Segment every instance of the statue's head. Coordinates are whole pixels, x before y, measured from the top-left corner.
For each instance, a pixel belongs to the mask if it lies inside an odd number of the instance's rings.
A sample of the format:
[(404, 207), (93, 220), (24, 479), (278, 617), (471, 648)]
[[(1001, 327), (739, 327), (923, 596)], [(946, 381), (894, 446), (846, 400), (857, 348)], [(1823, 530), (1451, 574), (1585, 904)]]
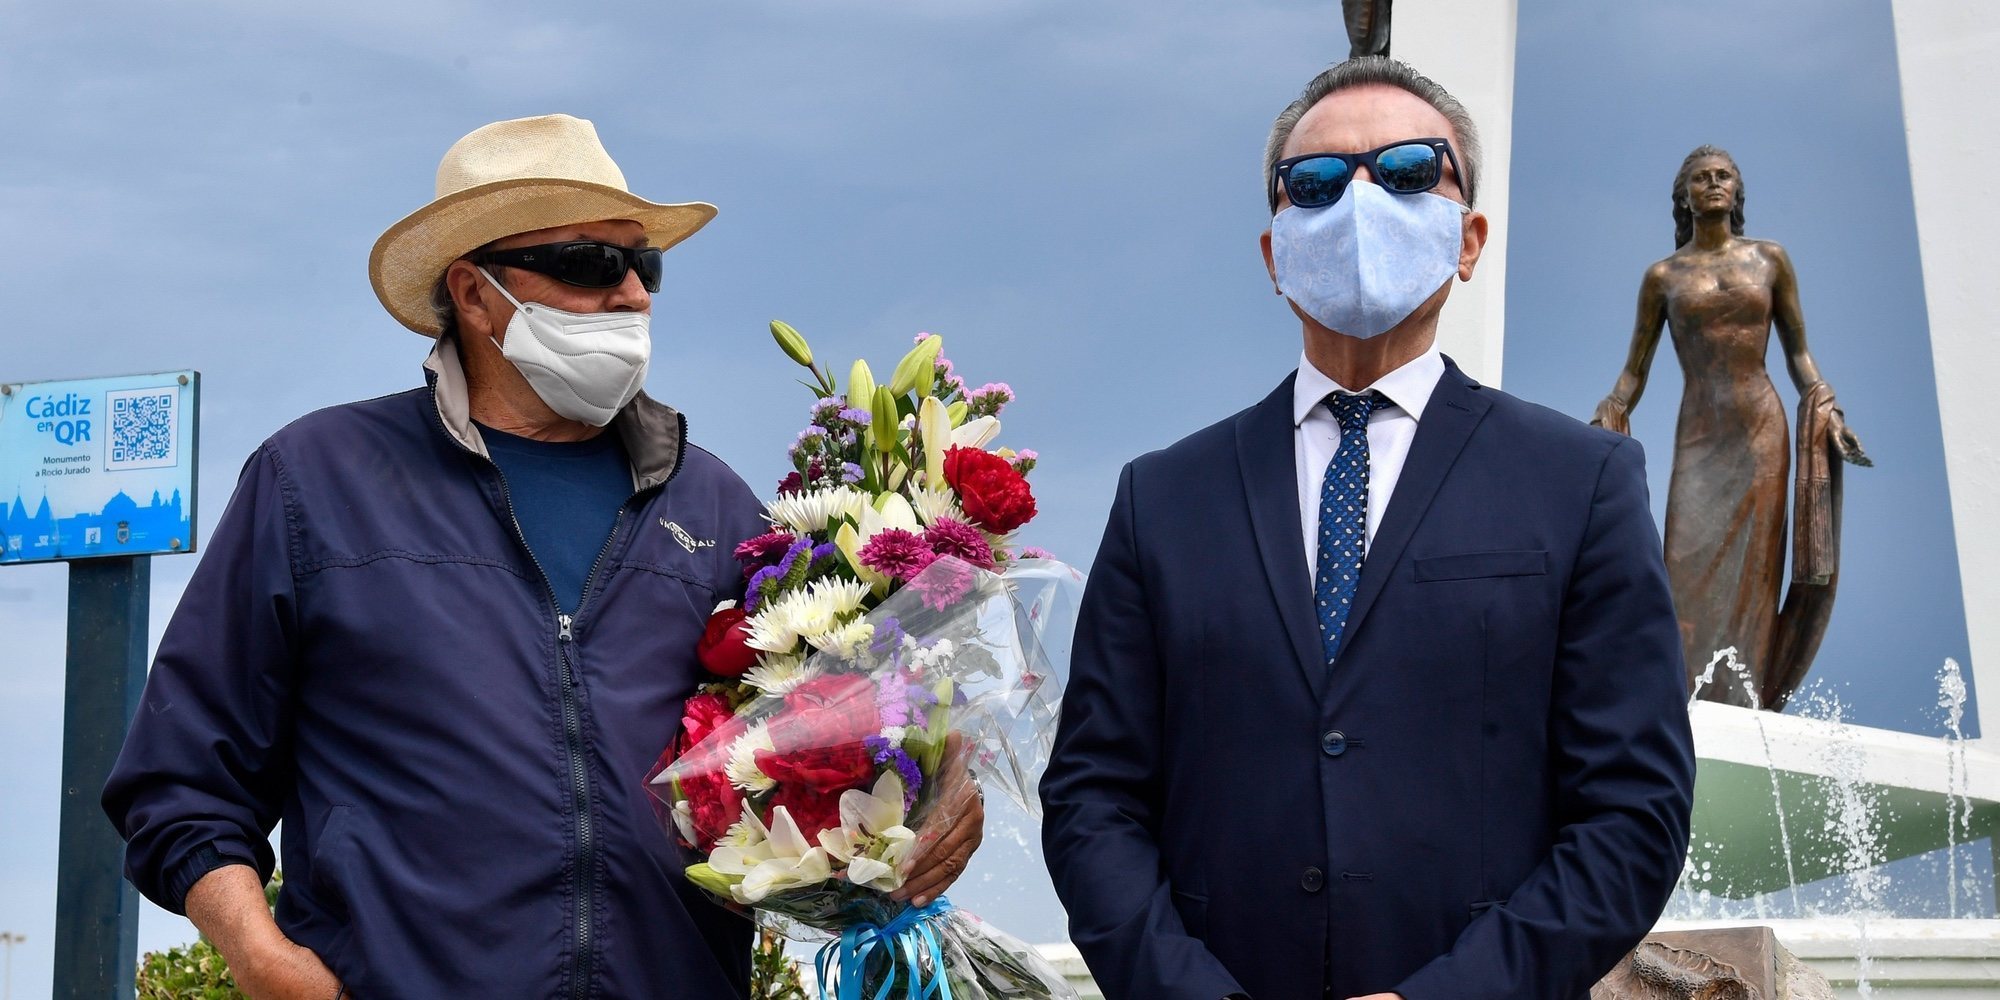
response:
[[(1695, 204), (1694, 199), (1713, 188), (1734, 189), (1730, 211), (1730, 227), (1733, 234), (1740, 236), (1744, 233), (1744, 185), (1740, 171), (1729, 153), (1717, 147), (1704, 144), (1689, 153), (1676, 175), (1672, 191), (1675, 226), (1675, 248), (1685, 245), (1692, 239), (1694, 218), (1702, 207)], [(1691, 191), (1691, 180), (1700, 176), (1702, 191)]]

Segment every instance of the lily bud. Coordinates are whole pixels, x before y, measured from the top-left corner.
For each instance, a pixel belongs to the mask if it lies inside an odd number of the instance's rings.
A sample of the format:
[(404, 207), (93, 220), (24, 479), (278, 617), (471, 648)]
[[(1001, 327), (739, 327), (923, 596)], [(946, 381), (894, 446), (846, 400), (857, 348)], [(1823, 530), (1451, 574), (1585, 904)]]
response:
[(850, 372), (847, 397), (849, 407), (864, 408), (872, 406), (876, 385), (872, 372), (865, 359), (856, 359)]
[(919, 343), (900, 361), (895, 370), (890, 387), (891, 391), (898, 396), (906, 395), (914, 390), (923, 395), (929, 395), (934, 384), (936, 359), (941, 351), (942, 337), (932, 336)]
[(951, 426), (955, 428), (963, 424), (968, 412), (968, 405), (964, 400), (953, 402), (947, 406), (946, 411)]
[(900, 435), (900, 418), (896, 404), (896, 396), (889, 387), (877, 387), (873, 401), (870, 433), (876, 449), (881, 454), (893, 454)]
[(773, 319), (770, 323), (770, 330), (780, 349), (800, 366), (809, 368), (813, 367), (813, 355), (805, 338), (794, 328), (785, 322)]

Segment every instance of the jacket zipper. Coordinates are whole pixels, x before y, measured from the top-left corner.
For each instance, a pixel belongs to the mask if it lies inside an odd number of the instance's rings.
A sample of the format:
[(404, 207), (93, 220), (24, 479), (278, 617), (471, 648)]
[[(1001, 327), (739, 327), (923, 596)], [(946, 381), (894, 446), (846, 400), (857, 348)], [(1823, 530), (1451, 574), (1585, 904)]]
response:
[[(574, 642), (574, 616), (564, 613), (549, 576), (528, 543), (520, 525), (503, 472), (489, 456), (484, 459), (498, 477), (509, 522), (521, 546), (540, 576), (557, 624), (558, 676), (567, 756), (572, 778), (571, 789), (577, 820), (577, 858), (573, 879), (575, 906), (575, 956), (571, 976), (571, 996), (582, 1000), (590, 995), (590, 982), (594, 973), (593, 930), (595, 848), (591, 814), (591, 789), (584, 751), (576, 689), (579, 683), (568, 650)], [(632, 501), (647, 492), (665, 489), (685, 463), (684, 450), (661, 483), (633, 493), (621, 504), (613, 526), (587, 574), (577, 611), (580, 615), (587, 604), (598, 570), (622, 527), (624, 516)], [(438, 414), (439, 426), (451, 438), (436, 405), (435, 381), (431, 382), (432, 412)], [(681, 447), (686, 448), (686, 415), (678, 415)]]
[(546, 572), (526, 540), (518, 519), (504, 474), (490, 459), (501, 486), (503, 500), (514, 534), (541, 578), (557, 624), (558, 683), (567, 762), (570, 769), (572, 806), (576, 816), (577, 857), (572, 880), (575, 911), (575, 942), (571, 976), (571, 996), (579, 998), (588, 997), (593, 964), (592, 917), (594, 906), (594, 833), (591, 821), (591, 791), (581, 732), (580, 711), (576, 699), (576, 678), (568, 649), (573, 640), (573, 617), (561, 610), (561, 603)]

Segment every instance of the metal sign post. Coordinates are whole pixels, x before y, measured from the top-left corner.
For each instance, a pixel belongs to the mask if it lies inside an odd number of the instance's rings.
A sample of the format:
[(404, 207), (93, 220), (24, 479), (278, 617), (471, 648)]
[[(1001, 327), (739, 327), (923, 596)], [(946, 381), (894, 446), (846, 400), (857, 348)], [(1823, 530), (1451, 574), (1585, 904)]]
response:
[(100, 807), (100, 794), (116, 759), (145, 682), (150, 585), (150, 556), (77, 560), (70, 564), (68, 637), (54, 983), (55, 998), (132, 998), (134, 990), (140, 896), (122, 874), (123, 842)]
[(183, 371), (54, 382), (0, 383), (0, 563), (66, 561), (70, 567), (55, 954), (54, 997), (129, 1000), (135, 991), (139, 894), (123, 877), (124, 844), (100, 806), (100, 797), (141, 696), (146, 674), (151, 555), (194, 551), (199, 373)]

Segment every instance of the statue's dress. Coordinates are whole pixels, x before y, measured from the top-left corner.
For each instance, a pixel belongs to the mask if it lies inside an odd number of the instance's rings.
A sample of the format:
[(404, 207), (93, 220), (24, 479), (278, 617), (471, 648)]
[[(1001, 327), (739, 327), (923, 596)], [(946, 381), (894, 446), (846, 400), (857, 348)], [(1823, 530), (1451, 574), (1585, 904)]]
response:
[[(1690, 684), (1719, 649), (1735, 646), (1741, 662), (1761, 675), (1771, 667), (1783, 574), (1789, 459), (1788, 415), (1768, 374), (1766, 358), (1772, 315), (1771, 290), (1767, 283), (1668, 290), (1668, 325), (1685, 380), (1666, 512), (1665, 558), (1681, 628)], [(1703, 697), (1748, 705), (1749, 691), (1732, 677), (1717, 676)]]

